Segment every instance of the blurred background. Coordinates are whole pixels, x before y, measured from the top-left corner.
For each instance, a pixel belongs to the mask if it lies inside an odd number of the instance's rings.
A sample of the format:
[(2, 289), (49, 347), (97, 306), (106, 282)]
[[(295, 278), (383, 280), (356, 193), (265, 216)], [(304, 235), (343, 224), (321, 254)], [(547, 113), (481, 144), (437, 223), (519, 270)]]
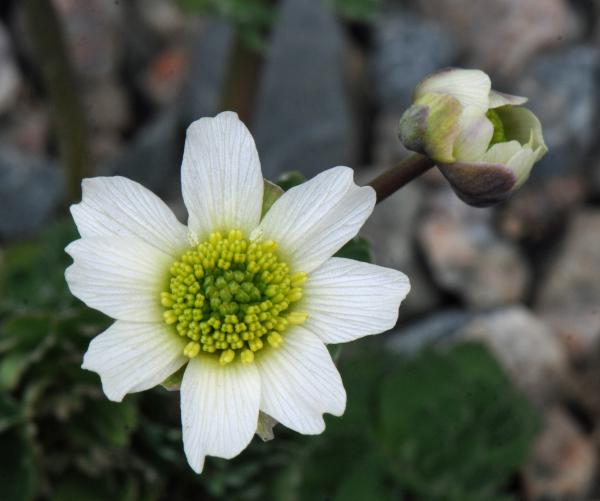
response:
[[(278, 0), (2, 0), (0, 10), (0, 500), (389, 500), (586, 500), (600, 498), (600, 148), (598, 139), (600, 7), (594, 0)], [(511, 200), (494, 209), (472, 209), (458, 200), (435, 169), (376, 207), (360, 238), (344, 249), (344, 254), (401, 270), (410, 276), (413, 287), (394, 331), (344, 347), (337, 360), (349, 395), (346, 416), (327, 419), (327, 431), (319, 437), (301, 436), (276, 426), (274, 442), (255, 441), (233, 462), (210, 458), (202, 476), (194, 475), (183, 456), (178, 394), (159, 387), (114, 405), (103, 396), (97, 375), (79, 368), (87, 343), (111, 322), (71, 297), (62, 276), (69, 260), (62, 249), (77, 236), (66, 208), (80, 197), (79, 183), (83, 176), (122, 175), (135, 179), (165, 198), (184, 222), (186, 217), (180, 195), (179, 172), (186, 126), (196, 119), (228, 108), (237, 111), (255, 136), (265, 176), (285, 185), (311, 175), (335, 165), (352, 165), (361, 184), (406, 155), (396, 137), (396, 125), (417, 81), (445, 66), (478, 67), (490, 73), (496, 89), (530, 97), (530, 106), (541, 118), (550, 152), (535, 168), (531, 179)]]

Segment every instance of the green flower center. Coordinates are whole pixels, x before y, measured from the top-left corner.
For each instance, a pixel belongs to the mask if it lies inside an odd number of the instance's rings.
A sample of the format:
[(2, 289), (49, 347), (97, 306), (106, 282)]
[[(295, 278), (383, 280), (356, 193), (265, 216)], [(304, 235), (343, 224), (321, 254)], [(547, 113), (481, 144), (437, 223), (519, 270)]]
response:
[(493, 109), (489, 109), (486, 114), (486, 117), (489, 119), (493, 126), (493, 135), (490, 143), (490, 147), (498, 143), (504, 142), (507, 140), (504, 125), (498, 113)]
[(165, 307), (164, 320), (169, 325), (173, 325), (179, 335), (189, 340), (184, 349), (184, 355), (192, 359), (202, 352), (217, 356), (221, 364), (232, 363), (237, 357), (243, 364), (252, 362), (256, 353), (267, 345), (276, 348), (283, 342), (282, 334), (290, 324), (301, 324), (308, 318), (306, 313), (294, 310), (293, 305), (302, 298), (302, 286), (308, 277), (304, 272), (292, 273), (287, 263), (281, 261), (277, 252), (278, 246), (275, 241), (253, 242), (245, 238), (240, 230), (233, 230), (225, 237), (219, 232), (212, 233), (206, 241), (185, 252), (170, 268), (170, 280), (168, 290), (161, 293), (161, 303)]

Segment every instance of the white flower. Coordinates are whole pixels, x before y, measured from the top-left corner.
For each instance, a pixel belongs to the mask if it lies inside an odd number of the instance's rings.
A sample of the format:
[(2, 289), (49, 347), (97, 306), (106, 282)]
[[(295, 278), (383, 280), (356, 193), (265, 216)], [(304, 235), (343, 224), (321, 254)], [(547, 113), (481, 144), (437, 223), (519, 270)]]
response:
[(346, 342), (393, 328), (400, 303), (410, 289), (407, 277), (396, 270), (331, 256), (358, 232), (376, 204), (372, 188), (355, 186), (351, 168), (335, 167), (286, 192), (275, 202), (261, 221), (263, 182), (258, 155), (251, 135), (233, 112), (195, 121), (188, 129), (181, 175), (184, 201), (189, 213), (188, 226), (181, 225), (163, 201), (139, 184), (121, 177), (100, 177), (84, 180), (82, 202), (70, 208), (81, 236), (65, 249), (75, 261), (66, 271), (66, 279), (74, 296), (117, 320), (91, 342), (82, 367), (99, 373), (106, 397), (120, 402), (126, 394), (155, 387), (187, 363), (180, 390), (184, 449), (192, 469), (201, 473), (206, 455), (233, 458), (249, 444), (255, 432), (260, 411), (301, 434), (319, 434), (325, 429), (322, 413), (343, 414), (347, 398), (342, 382), (325, 344)]

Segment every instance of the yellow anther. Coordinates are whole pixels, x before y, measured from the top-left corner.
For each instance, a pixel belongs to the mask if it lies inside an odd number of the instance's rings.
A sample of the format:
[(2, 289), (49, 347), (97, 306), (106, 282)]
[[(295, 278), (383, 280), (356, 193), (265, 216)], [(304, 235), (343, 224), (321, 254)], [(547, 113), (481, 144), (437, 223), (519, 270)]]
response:
[(193, 358), (197, 356), (199, 354), (200, 350), (200, 346), (197, 342), (191, 341), (185, 347), (183, 351), (184, 356), (188, 357), (189, 358)]
[(171, 294), (170, 294), (166, 292), (162, 292), (161, 295), (161, 303), (164, 307), (169, 308), (173, 306), (173, 300)]
[(166, 323), (170, 325), (175, 323), (176, 321), (177, 323), (178, 318), (174, 311), (172, 310), (168, 310), (163, 313), (163, 317)]
[(279, 347), (282, 344), (283, 340), (282, 336), (281, 336), (278, 332), (274, 331), (268, 335), (267, 340), (270, 345), (275, 348)]
[(300, 272), (293, 274), (291, 277), (291, 285), (295, 287), (299, 287), (303, 285), (306, 281), (308, 277), (308, 274), (304, 272)]
[(201, 352), (214, 354), (222, 364), (232, 363), (237, 359), (244, 363), (251, 363), (254, 359), (254, 353), (263, 348), (266, 342), (273, 347), (281, 345), (288, 325), (303, 323), (307, 317), (306, 313), (289, 311), (290, 304), (295, 303), (302, 298), (302, 287), (308, 276), (302, 272), (291, 273), (289, 266), (279, 259), (277, 243), (270, 240), (249, 242), (239, 230), (235, 229), (222, 233), (214, 232), (203, 242), (196, 245), (184, 253), (170, 268), (170, 277), (168, 289), (160, 294), (160, 301), (165, 309), (163, 315), (166, 323), (173, 326), (176, 333), (187, 341), (183, 354), (191, 359)]
[(240, 355), (240, 359), (243, 364), (247, 364), (253, 362), (254, 360), (254, 352), (249, 349), (246, 349), (242, 351)]
[(303, 324), (307, 319), (308, 317), (308, 313), (304, 312), (292, 312), (287, 315), (287, 320), (290, 324), (297, 325)]
[(222, 352), (219, 359), (220, 364), (225, 365), (232, 362), (233, 361), (235, 357), (235, 352), (231, 349), (229, 349)]
[(287, 298), (289, 302), (296, 302), (300, 300), (303, 296), (302, 291), (300, 288), (294, 288), (288, 293)]

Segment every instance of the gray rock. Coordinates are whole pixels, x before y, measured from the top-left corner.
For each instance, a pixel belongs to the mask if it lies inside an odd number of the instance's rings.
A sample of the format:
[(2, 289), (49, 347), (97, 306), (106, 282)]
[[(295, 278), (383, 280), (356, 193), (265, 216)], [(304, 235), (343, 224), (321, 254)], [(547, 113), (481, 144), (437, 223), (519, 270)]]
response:
[(53, 165), (41, 158), (27, 155), (12, 149), (2, 148), (0, 152), (0, 237), (4, 238), (27, 235), (41, 228), (43, 224), (47, 221), (60, 204), (63, 192), (63, 178), (60, 171)]
[(390, 333), (386, 338), (386, 346), (392, 350), (401, 353), (413, 354), (429, 345), (450, 342), (453, 338), (468, 321), (472, 318), (472, 314), (461, 310), (453, 309), (440, 311), (427, 316), (424, 320), (417, 321)]
[(597, 499), (591, 493), (596, 475), (598, 460), (593, 441), (581, 431), (576, 422), (564, 411), (559, 408), (554, 408), (545, 415), (543, 430), (534, 443), (528, 460), (524, 468), (522, 477), (527, 500), (547, 500), (560, 501)]
[(535, 307), (537, 313), (550, 325), (557, 330), (569, 353), (575, 358), (586, 358), (598, 348), (600, 343), (600, 210), (589, 210), (577, 214), (570, 224), (564, 239), (562, 247), (549, 267), (546, 275), (540, 284), (538, 297)]
[(375, 36), (375, 47), (371, 70), (372, 80), (378, 112), (373, 125), (374, 130), (372, 152), (374, 162), (384, 165), (392, 163), (405, 156), (409, 153), (398, 139), (398, 121), (403, 111), (410, 105), (415, 86), (426, 76), (442, 68), (454, 65), (459, 57), (459, 48), (454, 39), (437, 22), (428, 20), (405, 9), (390, 8), (383, 11), (377, 19), (374, 32)]
[(123, 154), (103, 166), (102, 170), (105, 175), (121, 175), (134, 180), (161, 195), (170, 195), (179, 190), (181, 158), (184, 140), (180, 135), (178, 129), (178, 120), (175, 112), (171, 111), (155, 118), (153, 122), (141, 129)]
[(278, 22), (275, 26), (259, 92), (253, 125), (265, 177), (274, 178), (283, 171), (298, 170), (311, 177), (322, 170), (337, 165), (354, 163), (356, 143), (347, 89), (344, 80), (344, 63), (345, 41), (340, 27), (326, 2), (312, 2), (304, 0), (286, 0), (281, 3)]
[(108, 2), (104, 0), (89, 0), (85, 2), (75, 2), (71, 0), (53, 0), (65, 29), (65, 39), (71, 59), (79, 76), (91, 80), (105, 78), (115, 74), (119, 59), (119, 33), (121, 28), (122, 12), (118, 2)]
[[(411, 183), (403, 188), (401, 192), (395, 194), (376, 206), (372, 214), (361, 230), (361, 234), (370, 241), (375, 264), (400, 270), (409, 277), (411, 284), (411, 290), (401, 307), (401, 316), (420, 314), (433, 309), (440, 301), (440, 294), (427, 276), (422, 263), (417, 259), (415, 244), (415, 222), (422, 205), (424, 191), (420, 183)], [(365, 171), (357, 171), (357, 184), (365, 184), (380, 173), (384, 169), (369, 169)]]
[(219, 109), (222, 86), (228, 67), (229, 55), (234, 33), (232, 26), (221, 19), (208, 18), (192, 42), (190, 50), (188, 71), (184, 81), (179, 105), (182, 123), (187, 127), (190, 123), (204, 116), (214, 116)]
[(426, 76), (442, 68), (453, 65), (458, 60), (459, 48), (454, 40), (440, 24), (412, 13), (404, 9), (385, 9), (377, 19), (375, 27), (375, 49), (373, 63), (373, 83), (380, 108), (390, 112), (401, 113), (411, 102), (415, 86)]
[(532, 242), (538, 242), (549, 238), (553, 240), (556, 234), (563, 226), (568, 215), (583, 204), (587, 197), (590, 189), (590, 183), (580, 176), (559, 177), (555, 176), (539, 182), (529, 182), (501, 207), (498, 224), (503, 234), (514, 240), (521, 240), (526, 239)]
[(429, 206), (418, 225), (418, 241), (435, 280), (438, 285), (447, 291), (457, 294), (469, 305), (475, 308), (482, 308), (518, 302), (523, 299), (530, 280), (530, 274), (526, 261), (517, 247), (507, 239), (502, 238), (493, 228), (490, 211), (469, 207), (459, 200), (446, 184), (427, 199)]
[(575, 39), (581, 32), (581, 25), (565, 0), (487, 0), (483, 1), (463, 0), (418, 0), (418, 4), (432, 17), (442, 22), (460, 38), (469, 52), (469, 66), (480, 67), (508, 78), (514, 78), (532, 59), (537, 53), (550, 47), (564, 45), (565, 41)]
[(550, 151), (533, 170), (532, 179), (557, 175), (569, 176), (586, 165), (584, 161), (596, 139), (596, 112), (598, 104), (596, 80), (599, 67), (599, 60), (597, 48), (587, 46), (574, 46), (574, 47), (539, 57), (524, 75), (515, 92), (531, 98), (527, 106), (538, 116), (543, 126), (544, 136)]
[(21, 83), (21, 77), (16, 64), (12, 50), (8, 34), (4, 26), (0, 23), (0, 114), (4, 113), (14, 105)]
[(566, 356), (556, 334), (524, 307), (517, 306), (499, 310), (478, 316), (462, 328), (456, 339), (465, 340), (476, 340), (485, 344), (496, 357), (516, 386), (522, 390), (534, 403), (545, 404), (558, 398), (563, 390), (568, 372)]
[(134, 0), (135, 6), (145, 24), (154, 32), (161, 37), (168, 38), (178, 37), (185, 29), (188, 21), (191, 16), (186, 15), (186, 11), (177, 4), (169, 0)]

